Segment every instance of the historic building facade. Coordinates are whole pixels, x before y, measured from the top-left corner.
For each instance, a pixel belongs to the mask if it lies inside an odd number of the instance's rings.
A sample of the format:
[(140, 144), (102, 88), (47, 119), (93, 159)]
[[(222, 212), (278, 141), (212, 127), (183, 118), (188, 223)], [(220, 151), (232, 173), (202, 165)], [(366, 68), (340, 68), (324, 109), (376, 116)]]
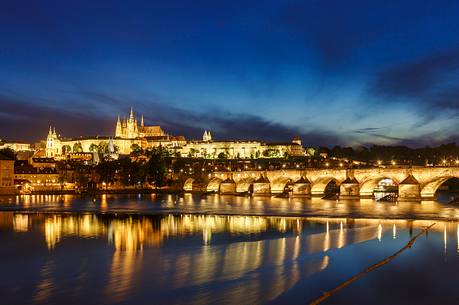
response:
[(237, 158), (279, 158), (287, 155), (292, 156), (303, 156), (305, 152), (301, 144), (301, 140), (296, 136), (290, 143), (267, 143), (259, 141), (237, 141), (233, 140), (229, 141), (214, 141), (210, 132), (205, 130), (202, 141), (190, 141), (179, 150), (180, 156), (185, 157), (196, 157), (213, 159), (218, 158), (226, 158), (230, 159)]
[(260, 141), (242, 141), (232, 140), (228, 141), (214, 140), (210, 131), (205, 130), (201, 141), (186, 141), (183, 136), (172, 136), (166, 133), (161, 127), (156, 125), (146, 126), (142, 115), (139, 124), (132, 108), (128, 118), (124, 117), (121, 121), (120, 116), (117, 117), (114, 136), (110, 137), (104, 136), (69, 138), (63, 138), (59, 136), (55, 129), (50, 127), (46, 141), (46, 157), (55, 158), (60, 158), (68, 155), (95, 152), (110, 154), (129, 154), (134, 148), (147, 149), (153, 147), (161, 146), (169, 150), (172, 155), (186, 157), (207, 158), (211, 159), (222, 158), (276, 158), (289, 156), (301, 156), (305, 154), (300, 138), (294, 138), (290, 143), (267, 143)]
[(115, 152), (121, 154), (129, 154), (136, 145), (141, 149), (145, 149), (161, 145), (166, 148), (171, 147), (176, 147), (184, 145), (187, 142), (183, 136), (172, 136), (165, 133), (160, 126), (145, 126), (143, 116), (141, 116), (140, 126), (132, 108), (128, 119), (124, 118), (121, 122), (119, 115), (116, 122), (114, 137), (100, 136), (91, 137), (63, 138), (58, 135), (55, 128), (50, 127), (46, 141), (46, 157), (61, 157), (70, 153), (77, 153), (100, 152), (114, 154), (108, 149), (112, 146)]

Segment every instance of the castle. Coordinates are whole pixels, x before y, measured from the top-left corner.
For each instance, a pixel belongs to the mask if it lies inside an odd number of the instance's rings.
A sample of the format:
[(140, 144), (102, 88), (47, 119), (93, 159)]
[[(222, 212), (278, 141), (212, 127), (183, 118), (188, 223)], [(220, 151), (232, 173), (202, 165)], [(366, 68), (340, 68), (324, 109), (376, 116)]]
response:
[(178, 147), (186, 144), (186, 139), (182, 136), (172, 136), (165, 133), (161, 127), (156, 125), (149, 126), (145, 126), (142, 114), (139, 125), (132, 106), (127, 120), (125, 117), (121, 122), (119, 114), (116, 121), (114, 136), (98, 136), (70, 138), (63, 138), (57, 133), (55, 128), (50, 127), (46, 141), (46, 157), (61, 157), (68, 153), (98, 152), (109, 153), (109, 146), (111, 146), (116, 153), (123, 154), (129, 154), (135, 146), (144, 149), (155, 147), (161, 145), (167, 148)]
[(292, 142), (276, 143), (266, 143), (261, 141), (237, 140), (224, 141), (220, 140), (214, 140), (210, 131), (205, 130), (201, 141), (188, 141), (182, 136), (172, 136), (168, 134), (158, 125), (145, 126), (142, 114), (139, 124), (131, 106), (129, 117), (121, 120), (119, 114), (116, 121), (114, 136), (106, 136), (63, 138), (54, 129), (50, 127), (46, 141), (46, 157), (63, 158), (70, 153), (83, 153), (96, 152), (110, 155), (117, 154), (129, 154), (136, 149), (146, 149), (159, 146), (166, 148), (173, 155), (185, 157), (190, 157), (214, 159), (219, 158), (279, 158), (287, 155), (296, 156), (304, 156), (304, 151), (299, 138), (294, 138)]
[(133, 108), (131, 107), (129, 118), (128, 120), (124, 117), (122, 123), (118, 114), (115, 131), (115, 138), (133, 139), (137, 138), (152, 137), (162, 137), (167, 136), (165, 132), (159, 126), (144, 126), (144, 118), (142, 114), (141, 118), (140, 127), (134, 114)]

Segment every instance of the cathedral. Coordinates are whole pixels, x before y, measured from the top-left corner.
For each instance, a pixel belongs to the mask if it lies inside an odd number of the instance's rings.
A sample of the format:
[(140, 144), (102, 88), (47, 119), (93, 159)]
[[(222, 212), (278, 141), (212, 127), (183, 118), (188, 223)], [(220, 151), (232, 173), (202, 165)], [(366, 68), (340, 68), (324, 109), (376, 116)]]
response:
[(160, 126), (144, 126), (144, 119), (143, 115), (141, 116), (140, 127), (134, 114), (133, 108), (131, 107), (129, 118), (128, 117), (127, 121), (125, 116), (121, 122), (119, 115), (116, 123), (115, 134), (115, 138), (133, 139), (137, 138), (152, 137), (162, 137), (167, 136)]
[(214, 140), (210, 131), (204, 131), (202, 140), (188, 141), (182, 136), (172, 136), (168, 134), (158, 125), (146, 126), (142, 115), (139, 123), (131, 107), (128, 119), (124, 117), (122, 121), (118, 115), (116, 122), (113, 136), (100, 136), (69, 138), (62, 138), (54, 129), (50, 127), (46, 141), (46, 156), (54, 158), (65, 158), (72, 153), (100, 153), (111, 156), (118, 154), (130, 154), (135, 148), (145, 149), (161, 146), (169, 150), (171, 154), (176, 156), (215, 159), (220, 158), (279, 158), (287, 155), (296, 156), (304, 155), (304, 151), (299, 138), (294, 138), (292, 142), (276, 143), (267, 143), (260, 141), (248, 141), (232, 140), (228, 141)]
[(69, 153), (96, 152), (107, 150), (107, 154), (110, 144), (116, 152), (120, 154), (129, 154), (132, 150), (134, 146), (142, 149), (146, 149), (160, 145), (167, 148), (171, 148), (182, 146), (186, 144), (186, 139), (182, 136), (172, 136), (164, 132), (161, 127), (156, 125), (146, 126), (142, 115), (139, 124), (132, 108), (131, 108), (128, 119), (124, 117), (122, 121), (118, 115), (115, 126), (115, 132), (113, 136), (98, 136), (70, 138), (64, 138), (58, 135), (55, 128), (50, 127), (46, 141), (46, 156), (59, 158), (64, 156)]

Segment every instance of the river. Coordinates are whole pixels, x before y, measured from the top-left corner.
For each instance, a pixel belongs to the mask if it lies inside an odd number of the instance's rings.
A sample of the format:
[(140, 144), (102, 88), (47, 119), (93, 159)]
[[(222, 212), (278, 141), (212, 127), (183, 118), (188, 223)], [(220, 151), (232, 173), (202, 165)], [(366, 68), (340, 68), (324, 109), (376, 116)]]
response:
[(370, 265), (392, 254), (402, 247), (425, 226), (436, 223), (430, 231), (416, 240), (414, 245), (388, 264), (372, 272), (330, 298), (323, 304), (423, 304), (458, 303), (459, 293), (453, 284), (459, 265), (459, 223), (453, 220), (459, 213), (455, 207), (439, 202), (405, 203), (343, 202), (317, 200), (186, 195), (104, 195), (93, 200), (87, 196), (38, 196), (2, 197), (0, 204), (0, 265), (0, 295), (3, 304), (283, 304), (305, 304)]

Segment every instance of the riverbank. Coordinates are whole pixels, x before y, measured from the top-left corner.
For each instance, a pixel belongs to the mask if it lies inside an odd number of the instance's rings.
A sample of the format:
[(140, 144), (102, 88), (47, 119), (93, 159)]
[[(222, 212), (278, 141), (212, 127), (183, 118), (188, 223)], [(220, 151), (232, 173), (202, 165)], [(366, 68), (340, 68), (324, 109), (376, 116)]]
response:
[(65, 194), (57, 195), (31, 195), (0, 197), (0, 211), (6, 211), (32, 213), (38, 212), (53, 213), (84, 213), (140, 215), (220, 215), (227, 216), (232, 215), (278, 217), (312, 217), (386, 219), (435, 220), (443, 220), (448, 221), (459, 220), (459, 206), (447, 204), (435, 201), (411, 202), (377, 202), (373, 200), (346, 200), (336, 201), (314, 198), (310, 199), (300, 198), (251, 197), (235, 196), (230, 195), (177, 193), (164, 192), (166, 193), (104, 194), (94, 196)]

